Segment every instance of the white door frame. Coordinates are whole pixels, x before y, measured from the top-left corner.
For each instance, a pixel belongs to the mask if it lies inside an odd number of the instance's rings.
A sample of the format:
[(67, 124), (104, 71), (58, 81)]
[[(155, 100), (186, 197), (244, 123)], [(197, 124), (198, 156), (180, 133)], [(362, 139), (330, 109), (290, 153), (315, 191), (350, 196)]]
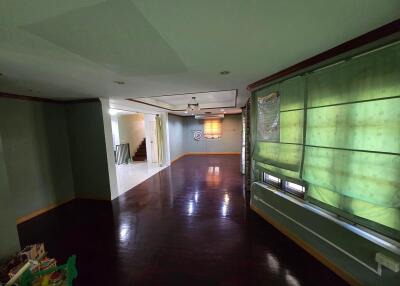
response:
[[(116, 109), (134, 112), (143, 113), (146, 118), (146, 114), (154, 116), (158, 114), (162, 120), (164, 135), (164, 165), (165, 167), (170, 165), (170, 148), (169, 143), (168, 120), (168, 113), (164, 109), (147, 106), (147, 105), (121, 99), (100, 98), (102, 104), (102, 108), (104, 128), (104, 133), (106, 142), (108, 166), (108, 170), (110, 179), (110, 193), (111, 200), (119, 196), (116, 175), (116, 169), (114, 155), (111, 121), (111, 117), (109, 113), (109, 109)], [(152, 151), (147, 149), (148, 145), (146, 140), (146, 152)], [(148, 139), (146, 128), (145, 124), (145, 135)]]

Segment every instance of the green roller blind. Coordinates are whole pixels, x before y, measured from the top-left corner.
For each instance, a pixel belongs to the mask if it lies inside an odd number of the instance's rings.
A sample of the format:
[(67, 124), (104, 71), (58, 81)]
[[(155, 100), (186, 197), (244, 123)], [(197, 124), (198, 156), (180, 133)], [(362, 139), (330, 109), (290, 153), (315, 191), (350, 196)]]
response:
[(280, 141), (275, 143), (262, 141), (255, 139), (253, 157), (256, 168), (286, 178), (301, 179), (308, 184), (306, 199), (315, 204), (398, 239), (400, 238), (400, 43), (353, 58), (303, 76), (299, 76), (268, 87), (253, 94), (255, 97), (272, 90), (280, 93)]

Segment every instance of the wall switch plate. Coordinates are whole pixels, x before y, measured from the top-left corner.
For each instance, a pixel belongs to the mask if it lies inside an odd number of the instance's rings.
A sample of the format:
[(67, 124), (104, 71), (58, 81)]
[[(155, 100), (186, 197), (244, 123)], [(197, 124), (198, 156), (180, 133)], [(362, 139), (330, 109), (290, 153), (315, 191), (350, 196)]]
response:
[(377, 252), (375, 257), (375, 261), (379, 264), (386, 267), (387, 268), (394, 272), (399, 272), (400, 270), (400, 262), (391, 257), (388, 256), (382, 253)]

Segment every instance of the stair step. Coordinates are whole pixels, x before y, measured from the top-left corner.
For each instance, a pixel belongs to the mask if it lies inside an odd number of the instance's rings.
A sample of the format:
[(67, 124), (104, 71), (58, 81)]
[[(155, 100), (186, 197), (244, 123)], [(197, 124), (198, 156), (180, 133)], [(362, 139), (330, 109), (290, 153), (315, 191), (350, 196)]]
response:
[(143, 139), (136, 151), (134, 155), (132, 157), (134, 161), (145, 161), (147, 158), (146, 146), (145, 139)]

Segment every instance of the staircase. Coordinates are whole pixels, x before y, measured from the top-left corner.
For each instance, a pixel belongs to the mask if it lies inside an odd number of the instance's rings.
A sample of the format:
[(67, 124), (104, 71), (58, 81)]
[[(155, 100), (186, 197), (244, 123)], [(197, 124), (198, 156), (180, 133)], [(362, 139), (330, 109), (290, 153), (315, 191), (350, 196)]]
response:
[(132, 156), (133, 161), (146, 161), (147, 157), (146, 150), (146, 146), (145, 139), (143, 139), (141, 143), (135, 153), (133, 157)]

